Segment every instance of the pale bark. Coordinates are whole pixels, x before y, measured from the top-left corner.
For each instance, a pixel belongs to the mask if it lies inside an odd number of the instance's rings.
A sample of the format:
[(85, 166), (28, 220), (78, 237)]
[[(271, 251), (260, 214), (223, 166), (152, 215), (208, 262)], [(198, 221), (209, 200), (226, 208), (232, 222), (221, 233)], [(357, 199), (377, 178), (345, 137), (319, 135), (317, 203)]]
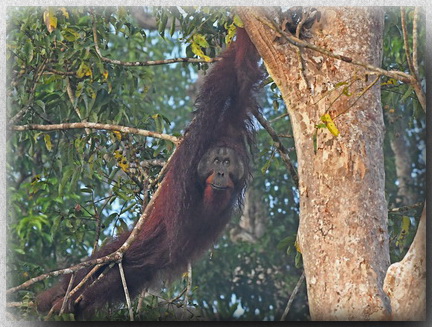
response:
[(265, 221), (267, 216), (265, 210), (261, 201), (259, 192), (255, 188), (250, 188), (246, 191), (244, 204), (243, 208), (243, 212), (238, 225), (233, 228), (230, 232), (230, 237), (233, 242), (244, 242), (255, 243), (264, 235), (265, 231), (266, 222)]
[[(313, 320), (378, 320), (389, 319), (391, 311), (389, 299), (382, 289), (386, 271), (389, 265), (389, 247), (387, 227), (387, 206), (384, 194), (384, 163), (382, 147), (384, 131), (379, 85), (372, 86), (365, 95), (357, 99), (375, 77), (366, 79), (364, 68), (343, 61), (327, 57), (311, 49), (301, 49), (304, 70), (298, 60), (298, 48), (290, 44), (263, 22), (263, 13), (252, 9), (241, 9), (241, 17), (250, 36), (264, 60), (268, 71), (280, 89), (288, 109), (293, 129), (298, 161), (300, 208), (299, 242), (303, 256), (310, 312)], [(321, 12), (321, 19), (311, 30), (311, 37), (308, 42), (341, 55), (379, 67), (381, 61), (383, 14), (381, 10), (368, 8), (327, 8), (318, 8)], [(336, 138), (325, 129), (318, 129), (317, 150), (314, 150), (313, 137), (322, 115), (327, 112), (333, 117), (339, 116), (335, 121), (340, 133)], [(351, 96), (341, 95), (343, 87), (336, 88), (337, 84), (357, 76), (361, 77), (349, 89)], [(269, 19), (274, 18), (274, 13), (269, 13)]]
[(420, 220), (415, 238), (403, 260), (397, 263), (392, 264), (389, 268), (384, 283), (384, 289), (390, 299), (393, 312), (392, 316), (392, 320), (406, 320), (417, 321), (426, 319), (426, 206), (425, 206)]

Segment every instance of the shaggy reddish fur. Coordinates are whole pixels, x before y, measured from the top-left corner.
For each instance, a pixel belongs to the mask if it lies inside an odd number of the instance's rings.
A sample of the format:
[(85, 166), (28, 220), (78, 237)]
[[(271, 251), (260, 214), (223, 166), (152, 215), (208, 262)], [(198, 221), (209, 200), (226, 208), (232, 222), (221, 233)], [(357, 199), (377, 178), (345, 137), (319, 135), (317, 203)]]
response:
[[(192, 262), (214, 243), (229, 220), (233, 210), (240, 201), (249, 175), (249, 149), (253, 135), (251, 125), (250, 109), (257, 107), (253, 95), (257, 82), (262, 78), (257, 62), (259, 58), (255, 48), (244, 30), (239, 27), (236, 40), (222, 55), (223, 59), (214, 65), (213, 69), (208, 73), (196, 102), (197, 112), (185, 134), (184, 139), (171, 160), (159, 194), (145, 224), (138, 237), (124, 255), (123, 263), (128, 287), (131, 297), (138, 295), (143, 289), (156, 284), (160, 278), (172, 278), (186, 270), (187, 262)], [(219, 203), (210, 208), (206, 206), (204, 196), (212, 191), (204, 191), (204, 185), (197, 175), (197, 167), (200, 160), (208, 149), (216, 145), (229, 147), (235, 150), (246, 167), (246, 177), (236, 183), (228, 201), (224, 197), (223, 206)], [(82, 317), (88, 317), (97, 309), (108, 303), (120, 302), (125, 300), (118, 267), (114, 266), (110, 269), (103, 267), (94, 275), (93, 280), (104, 271), (105, 276), (91, 286), (89, 282), (74, 296), (66, 311), (75, 313)], [(47, 312), (55, 305), (55, 311), (59, 311), (70, 277), (69, 276), (52, 288), (37, 296), (38, 311)], [(101, 257), (116, 251), (124, 242), (131, 232), (127, 232), (103, 247), (92, 258)], [(86, 275), (89, 269), (83, 269), (78, 272), (75, 281), (75, 285)], [(77, 304), (73, 306), (74, 298), (83, 293), (83, 299)], [(213, 197), (206, 203), (214, 203)]]

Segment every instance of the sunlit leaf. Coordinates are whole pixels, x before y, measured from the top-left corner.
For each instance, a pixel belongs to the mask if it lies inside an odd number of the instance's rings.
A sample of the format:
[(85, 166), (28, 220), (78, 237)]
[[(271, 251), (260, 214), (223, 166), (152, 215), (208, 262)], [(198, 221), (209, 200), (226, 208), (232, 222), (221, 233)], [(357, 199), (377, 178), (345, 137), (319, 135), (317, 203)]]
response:
[(227, 33), (225, 37), (225, 42), (228, 46), (232, 41), (232, 40), (236, 33), (236, 24), (235, 26), (234, 23), (224, 27), (227, 29)]
[(61, 7), (63, 8), (60, 8), (60, 10), (65, 18), (68, 19), (69, 19), (69, 14), (66, 8), (65, 7)]
[(334, 136), (338, 136), (340, 132), (334, 123), (330, 115), (327, 113), (328, 114), (324, 114), (321, 118), (321, 120), (325, 123), (327, 128)]
[(43, 15), (44, 22), (50, 34), (51, 33), (57, 28), (57, 18), (55, 15), (54, 9), (53, 8), (49, 8), (51, 9), (46, 10)]
[(204, 53), (202, 49), (198, 44), (194, 43), (192, 43), (191, 46), (192, 52), (196, 55), (202, 58), (207, 61), (211, 61), (211, 58)]
[(236, 15), (238, 14), (234, 15), (233, 19), (233, 23), (238, 27), (239, 27), (243, 28), (244, 26), (244, 24), (238, 15)]
[(85, 76), (92, 76), (92, 72), (90, 68), (86, 63), (82, 62), (78, 69), (76, 73), (77, 75), (77, 77), (82, 78)]
[(68, 41), (71, 42), (75, 42), (78, 38), (79, 40), (80, 36), (79, 33), (75, 30), (71, 28), (66, 28), (61, 31), (62, 36)]
[(403, 248), (405, 244), (406, 240), (406, 236), (407, 236), (409, 231), (411, 222), (409, 217), (407, 216), (403, 216), (402, 218), (401, 225), (401, 229), (399, 234), (395, 245), (400, 248)]
[(207, 41), (203, 35), (201, 34), (194, 34), (193, 38), (193, 42), (201, 47), (205, 48), (209, 47), (209, 45)]
[(52, 147), (51, 138), (49, 134), (44, 134), (44, 137), (45, 145), (48, 151), (52, 151)]

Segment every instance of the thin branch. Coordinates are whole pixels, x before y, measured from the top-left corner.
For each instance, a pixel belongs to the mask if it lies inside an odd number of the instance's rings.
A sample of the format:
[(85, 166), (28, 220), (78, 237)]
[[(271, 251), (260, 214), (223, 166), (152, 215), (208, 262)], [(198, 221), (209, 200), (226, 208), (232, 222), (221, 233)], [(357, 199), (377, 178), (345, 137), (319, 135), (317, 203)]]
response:
[(53, 68), (47, 66), (46, 71), (51, 73), (54, 74), (62, 76), (71, 76), (76, 77), (76, 72), (66, 71), (67, 72), (57, 70)]
[[(345, 94), (344, 91), (345, 88), (349, 90), (354, 84), (356, 82), (360, 80), (360, 79), (357, 75), (354, 76), (349, 78), (349, 84), (344, 88), (339, 93), (333, 100), (330, 100), (330, 104), (328, 106), (326, 110), (326, 112), (327, 114), (332, 107), (335, 102)], [(328, 95), (324, 95), (321, 99), (318, 100), (315, 104), (317, 103), (327, 96)], [(351, 107), (348, 107), (345, 111), (341, 112), (344, 113)], [(336, 90), (336, 88), (335, 88), (332, 90), (330, 91)], [(327, 94), (330, 95), (330, 94), (331, 93)]]
[[(172, 304), (176, 302), (178, 300), (186, 293), (187, 289), (187, 287), (185, 287), (180, 294), (179, 294), (175, 297), (169, 300), (166, 301), (171, 304)], [(159, 297), (163, 299), (162, 297), (158, 296)]]
[(259, 111), (254, 111), (253, 113), (256, 118), (260, 123), (267, 131), (275, 143), (275, 147), (276, 147), (280, 154), (282, 159), (286, 165), (296, 187), (298, 188), (299, 182), (298, 175), (294, 166), (293, 165), (289, 156), (289, 152), (282, 143), (278, 136), (276, 132), (262, 115)]
[(381, 77), (379, 74), (375, 79), (375, 80), (362, 90), (362, 91), (351, 105), (350, 105), (344, 110), (336, 115), (333, 119), (334, 120), (340, 116), (345, 113), (356, 104), (359, 99), (363, 97), (366, 92), (370, 89), (377, 83), (378, 83)]
[[(298, 59), (299, 64), (299, 68), (300, 74), (307, 88), (310, 89), (310, 86), (305, 74), (306, 68), (305, 62), (302, 55), (303, 51), (303, 47), (297, 47), (296, 51)], [(296, 38), (300, 39), (300, 34), (303, 26), (306, 21), (309, 17), (309, 12), (307, 12), (302, 9), (302, 18), (300, 22), (298, 24), (296, 28)]]
[(44, 280), (50, 277), (56, 277), (61, 275), (65, 275), (73, 273), (87, 267), (92, 266), (96, 264), (104, 264), (109, 262), (118, 261), (119, 254), (115, 252), (111, 254), (101, 258), (94, 259), (80, 263), (76, 265), (67, 268), (54, 271), (40, 275), (29, 280), (15, 287), (10, 288), (6, 292), (6, 294), (10, 294), (20, 290), (25, 289), (37, 282)]
[(305, 278), (305, 274), (304, 269), (302, 273), (302, 274), (297, 283), (289, 299), (286, 307), (280, 320), (280, 321), (284, 321), (291, 307), (295, 297), (297, 294)]
[(81, 116), (81, 114), (76, 104), (76, 100), (72, 88), (69, 77), (67, 77), (65, 78), (66, 84), (66, 90), (70, 101), (72, 106), (78, 117), (82, 122), (84, 122)]
[(282, 30), (271, 21), (260, 16), (253, 16), (263, 24), (270, 28), (278, 34), (278, 36), (282, 37), (290, 43), (298, 47), (302, 47), (310, 49), (336, 59), (359, 66), (363, 67), (367, 69), (375, 72), (401, 81), (409, 84), (415, 79), (410, 75), (400, 71), (388, 71), (383, 69), (354, 59), (350, 57), (345, 56), (336, 54), (331, 51), (322, 48), (297, 38)]
[(370, 64), (365, 63), (343, 55), (339, 55), (327, 50), (302, 40), (282, 30), (273, 22), (267, 18), (264, 18), (258, 15), (254, 15), (255, 19), (256, 19), (277, 33), (277, 35), (283, 38), (292, 44), (298, 47), (311, 49), (332, 58), (338, 59), (345, 62), (360, 66), (377, 73), (403, 82), (412, 85), (419, 101), (419, 102), (425, 112), (426, 110), (426, 97), (419, 81), (414, 74), (412, 75), (399, 71), (388, 71)]
[(425, 203), (423, 202), (417, 202), (419, 203), (412, 204), (412, 205), (395, 208), (389, 209), (388, 212), (391, 213), (401, 213), (409, 211), (413, 209), (416, 209), (424, 206)]
[(75, 277), (75, 273), (73, 273), (69, 282), (68, 285), (65, 295), (63, 299), (63, 302), (60, 310), (59, 315), (62, 315), (66, 307), (68, 301), (70, 297), (70, 293)]
[(290, 134), (278, 134), (278, 137), (281, 138), (293, 138), (294, 136)]
[(130, 127), (118, 125), (107, 124), (87, 122), (81, 122), (79, 123), (68, 123), (47, 125), (37, 124), (21, 125), (11, 126), (11, 129), (16, 131), (37, 130), (41, 130), (50, 131), (55, 130), (76, 129), (91, 128), (105, 130), (110, 130), (119, 131), (124, 133), (128, 133), (157, 138), (170, 141), (174, 143), (174, 144), (178, 144), (180, 140), (179, 138), (171, 135)]
[(123, 268), (122, 262), (119, 262), (118, 265), (122, 282), (124, 292), (129, 312), (130, 321), (134, 321), (133, 310), (129, 293), (125, 276)]
[[(84, 285), (91, 277), (102, 265), (100, 264), (96, 265), (95, 265), (85, 277), (76, 285), (72, 291), (71, 291), (69, 296), (72, 297), (78, 290), (84, 286)], [(79, 302), (77, 301), (79, 300), (75, 300), (75, 303)], [(119, 256), (122, 257), (122, 255)]]
[[(100, 215), (97, 209), (94, 196), (94, 192), (92, 191), (91, 195), (92, 199), (92, 202), (94, 213), (93, 217), (94, 215), (96, 222), (96, 233), (93, 248), (92, 254), (94, 254), (98, 249), (98, 243), (100, 236), (102, 222), (100, 218)], [(104, 206), (107, 204), (110, 199), (111, 198), (108, 198)], [(100, 212), (101, 214), (102, 212), (103, 208)]]
[(143, 290), (142, 290), (138, 298), (138, 301), (136, 311), (137, 316), (138, 316), (142, 313), (141, 312), (142, 307), (143, 309), (144, 299), (146, 295), (147, 290), (145, 289)]
[(166, 162), (166, 163), (162, 168), (158, 175), (150, 184), (147, 189), (149, 190), (154, 187), (160, 182), (161, 182), (167, 171), (169, 166), (169, 163), (174, 154), (177, 149), (176, 147), (171, 155)]
[(189, 299), (188, 297), (188, 294), (190, 291), (192, 287), (192, 265), (189, 261), (188, 266), (188, 270), (187, 283), (184, 300), (184, 305), (187, 309), (188, 305)]
[(285, 117), (290, 115), (288, 114), (290, 113), (286, 112), (277, 117), (273, 119), (269, 120), (270, 125), (271, 124), (275, 122), (280, 119), (284, 118)]
[(411, 74), (411, 84), (416, 94), (421, 105), (426, 113), (426, 98), (420, 83), (419, 77), (414, 66), (410, 53), (408, 41), (408, 35), (405, 16), (406, 16), (405, 9), (404, 7), (401, 7), (401, 21), (403, 36), (404, 46), (408, 67)]
[(403, 35), (404, 48), (407, 62), (410, 73), (413, 74), (414, 72), (414, 68), (411, 57), (408, 41), (408, 35), (405, 15), (406, 17), (406, 12), (404, 7), (400, 7), (401, 15), (401, 24)]
[(137, 61), (131, 62), (127, 62), (119, 60), (111, 59), (104, 57), (101, 52), (98, 43), (97, 32), (95, 15), (93, 13), (93, 35), (95, 50), (97, 54), (102, 61), (112, 64), (126, 66), (131, 66), (135, 67), (140, 66), (148, 66), (168, 64), (175, 63), (210, 63), (222, 60), (221, 56), (216, 58), (211, 58), (207, 60), (199, 58), (176, 58), (161, 60)]
[(414, 9), (413, 26), (413, 50), (412, 60), (415, 74), (418, 80), (419, 75), (418, 62), (418, 26), (419, 12), (419, 8), (417, 5)]

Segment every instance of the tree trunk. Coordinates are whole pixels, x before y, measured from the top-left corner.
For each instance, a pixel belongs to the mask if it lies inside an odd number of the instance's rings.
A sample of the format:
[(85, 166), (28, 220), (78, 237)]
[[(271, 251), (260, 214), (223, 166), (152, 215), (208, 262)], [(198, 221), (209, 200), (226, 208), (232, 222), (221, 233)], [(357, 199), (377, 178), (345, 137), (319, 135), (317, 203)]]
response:
[[(275, 13), (267, 13), (267, 17), (254, 9), (241, 9), (241, 17), (250, 36), (264, 60), (269, 73), (280, 89), (288, 110), (293, 128), (298, 161), (300, 209), (299, 243), (303, 256), (310, 312), (313, 320), (378, 320), (389, 319), (391, 312), (390, 301), (383, 289), (384, 277), (390, 262), (387, 223), (387, 206), (384, 194), (385, 174), (382, 148), (384, 129), (379, 83), (371, 87), (365, 94), (361, 95), (377, 76), (366, 76), (365, 69), (306, 48), (300, 50), (304, 64), (299, 63), (299, 48), (290, 44), (266, 22), (275, 17)], [(321, 19), (313, 25), (308, 42), (340, 55), (377, 66), (381, 65), (383, 13), (380, 9), (362, 8), (326, 8), (317, 8), (321, 13)], [(340, 132), (336, 138), (326, 129), (316, 127), (325, 113), (329, 113)]]
[(406, 320), (417, 321), (426, 319), (426, 206), (425, 206), (419, 223), (416, 235), (407, 253), (402, 261), (392, 264), (389, 268), (384, 283), (384, 289), (391, 299), (391, 304), (393, 311), (392, 320)]
[(412, 171), (412, 154), (410, 151), (410, 146), (405, 134), (404, 134), (407, 128), (408, 122), (404, 119), (392, 117), (392, 114), (388, 114), (388, 118), (393, 128), (393, 132), (390, 132), (390, 145), (395, 157), (396, 176), (399, 183), (396, 201), (397, 206), (408, 206), (417, 202), (417, 198), (411, 186), (413, 183), (413, 179), (411, 175)]

